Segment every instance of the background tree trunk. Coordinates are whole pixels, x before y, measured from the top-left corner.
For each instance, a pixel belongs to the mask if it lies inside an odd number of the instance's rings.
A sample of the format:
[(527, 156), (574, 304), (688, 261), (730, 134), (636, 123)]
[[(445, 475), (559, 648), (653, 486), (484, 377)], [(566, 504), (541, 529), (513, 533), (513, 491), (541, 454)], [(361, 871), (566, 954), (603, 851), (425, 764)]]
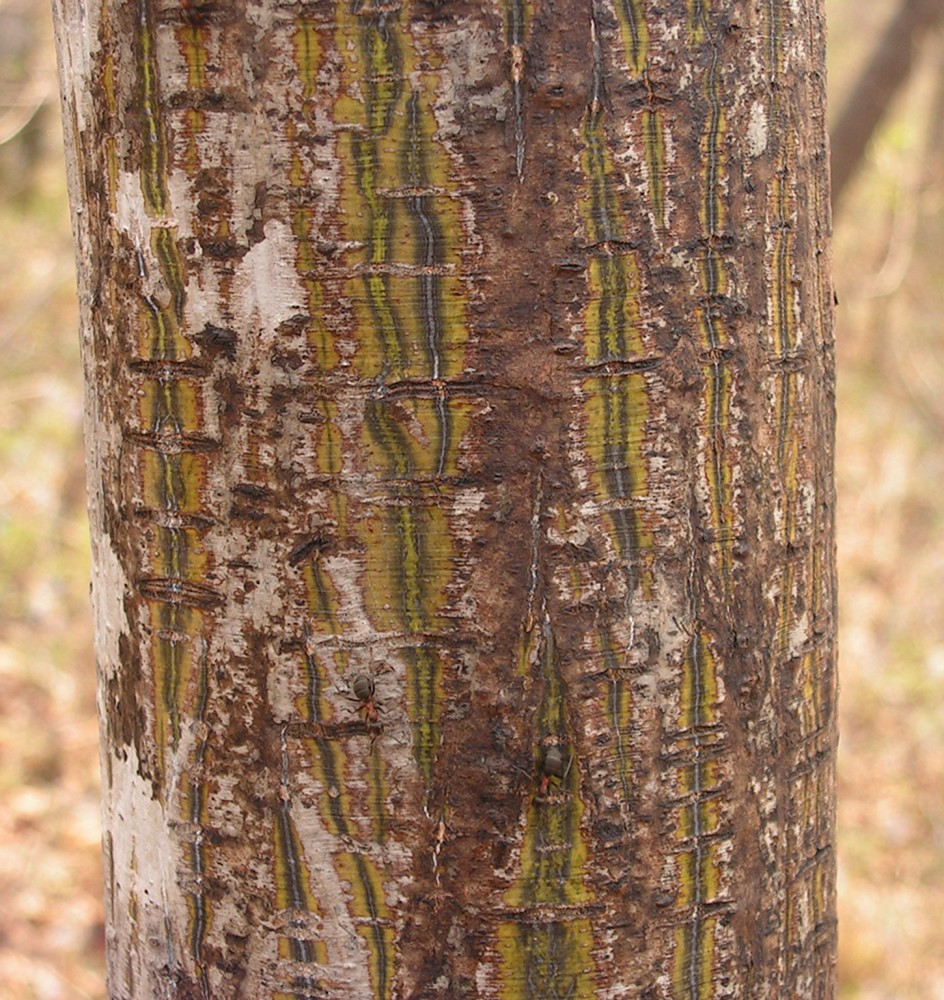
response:
[(821, 13), (816, 4), (624, 0), (281, 4), (251, 0), (56, 0), (83, 310), (105, 799), (110, 989), (112, 997), (590, 998), (832, 997), (834, 986), (834, 627), (831, 301)]
[(838, 205), (846, 188), (863, 160), (868, 144), (895, 98), (908, 79), (915, 61), (915, 53), (925, 36), (941, 23), (944, 13), (938, 0), (901, 0), (898, 9), (881, 35), (839, 114), (831, 135), (831, 191), (833, 204)]

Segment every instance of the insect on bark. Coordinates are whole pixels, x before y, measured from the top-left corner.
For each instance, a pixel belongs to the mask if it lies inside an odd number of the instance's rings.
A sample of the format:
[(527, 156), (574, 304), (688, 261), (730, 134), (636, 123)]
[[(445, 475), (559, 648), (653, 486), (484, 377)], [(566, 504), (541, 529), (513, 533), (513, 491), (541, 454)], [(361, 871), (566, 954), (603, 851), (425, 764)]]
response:
[(379, 717), (381, 708), (376, 697), (376, 686), (373, 677), (366, 673), (358, 673), (350, 680), (348, 698), (356, 703), (358, 713), (362, 715), (365, 727), (371, 738), (370, 745), (372, 750), (374, 742), (383, 731), (383, 725)]
[(572, 755), (565, 761), (563, 752), (560, 746), (555, 744), (550, 746), (545, 750), (541, 765), (541, 776), (538, 791), (538, 796), (547, 796), (552, 782), (561, 785), (569, 772), (572, 761)]
[(370, 726), (379, 726), (379, 721), (378, 713), (379, 707), (375, 699), (375, 681), (368, 675), (360, 672), (352, 680), (350, 689), (359, 706), (358, 710), (364, 713), (365, 722)]

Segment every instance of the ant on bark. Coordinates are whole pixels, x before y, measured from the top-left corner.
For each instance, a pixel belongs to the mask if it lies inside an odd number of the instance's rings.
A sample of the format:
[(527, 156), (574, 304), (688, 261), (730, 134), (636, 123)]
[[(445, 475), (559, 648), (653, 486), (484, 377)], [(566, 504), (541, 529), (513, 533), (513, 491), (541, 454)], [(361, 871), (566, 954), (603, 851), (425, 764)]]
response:
[(356, 703), (358, 714), (363, 713), (363, 718), (366, 729), (371, 735), (371, 750), (374, 743), (383, 730), (383, 725), (380, 720), (379, 715), (381, 708), (376, 697), (376, 686), (373, 677), (366, 673), (358, 673), (350, 680), (348, 699)]
[(360, 673), (355, 675), (350, 685), (351, 692), (358, 705), (358, 711), (364, 713), (365, 723), (370, 727), (380, 725), (378, 716), (379, 706), (375, 698), (375, 682), (368, 674)]
[(572, 754), (565, 764), (563, 752), (559, 745), (554, 744), (546, 748), (543, 758), (541, 768), (542, 772), (538, 790), (538, 797), (546, 797), (553, 781), (561, 785), (567, 776), (573, 761)]

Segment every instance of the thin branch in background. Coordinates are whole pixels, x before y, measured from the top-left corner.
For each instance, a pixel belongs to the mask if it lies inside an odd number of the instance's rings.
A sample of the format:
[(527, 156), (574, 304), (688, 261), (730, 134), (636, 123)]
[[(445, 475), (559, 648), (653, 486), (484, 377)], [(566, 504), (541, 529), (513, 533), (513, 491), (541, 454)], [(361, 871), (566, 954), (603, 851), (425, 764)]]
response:
[(21, 97), (13, 104), (6, 104), (0, 114), (0, 147), (18, 139), (34, 121), (53, 95), (51, 82), (42, 80), (39, 85), (30, 88), (32, 92)]
[(939, 246), (944, 218), (942, 214), (944, 143), (944, 46), (936, 46), (932, 53), (928, 51), (922, 73), (926, 80), (923, 104), (927, 123), (922, 147), (916, 160), (918, 181), (914, 201), (914, 266), (909, 272), (907, 293), (897, 301), (898, 315), (892, 319), (899, 335), (889, 338), (892, 361), (890, 368), (901, 394), (911, 407), (926, 423), (933, 434), (939, 435), (944, 423), (944, 360), (939, 321), (942, 298), (940, 276), (940, 257), (931, 249)]
[(941, 108), (943, 78), (942, 45), (923, 45), (916, 54), (898, 117), (908, 123), (908, 131), (914, 133), (914, 138), (892, 152), (890, 160), (882, 165), (882, 172), (893, 181), (895, 189), (894, 204), (887, 248), (883, 260), (866, 289), (861, 294), (864, 299), (894, 295), (907, 279), (914, 255), (919, 228), (927, 213), (928, 189), (937, 173), (931, 167), (941, 140), (941, 123), (938, 118)]
[(838, 205), (842, 194), (858, 168), (868, 143), (902, 85), (908, 78), (912, 69), (914, 48), (930, 29), (944, 20), (944, 4), (939, 0), (902, 0), (901, 6), (879, 40), (870, 60), (856, 83), (831, 132), (832, 204)]

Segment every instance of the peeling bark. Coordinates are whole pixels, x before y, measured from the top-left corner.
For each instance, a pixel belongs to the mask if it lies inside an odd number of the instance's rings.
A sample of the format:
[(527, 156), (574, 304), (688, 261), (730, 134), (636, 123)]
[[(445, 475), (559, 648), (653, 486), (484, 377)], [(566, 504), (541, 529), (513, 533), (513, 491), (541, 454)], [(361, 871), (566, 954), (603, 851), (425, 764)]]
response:
[(833, 996), (835, 669), (832, 448), (833, 374), (821, 11), (816, 4), (540, 0), (264, 3), (259, 0), (55, 0), (83, 314), (108, 872), (110, 995), (114, 998), (685, 998)]

